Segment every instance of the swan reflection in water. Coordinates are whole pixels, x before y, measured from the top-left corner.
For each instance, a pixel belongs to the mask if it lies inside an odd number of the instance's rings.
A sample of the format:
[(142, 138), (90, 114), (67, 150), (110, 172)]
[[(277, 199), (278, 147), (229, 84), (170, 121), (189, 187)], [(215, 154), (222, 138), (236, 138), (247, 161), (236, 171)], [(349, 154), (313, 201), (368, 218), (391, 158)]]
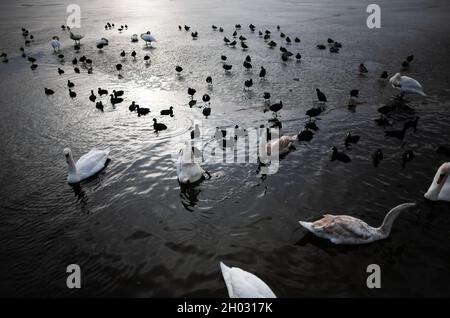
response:
[(202, 190), (200, 188), (200, 183), (204, 180), (200, 180), (194, 184), (185, 184), (179, 183), (180, 187), (180, 193), (181, 203), (185, 209), (189, 211), (189, 212), (193, 212), (195, 207), (199, 201), (199, 196)]

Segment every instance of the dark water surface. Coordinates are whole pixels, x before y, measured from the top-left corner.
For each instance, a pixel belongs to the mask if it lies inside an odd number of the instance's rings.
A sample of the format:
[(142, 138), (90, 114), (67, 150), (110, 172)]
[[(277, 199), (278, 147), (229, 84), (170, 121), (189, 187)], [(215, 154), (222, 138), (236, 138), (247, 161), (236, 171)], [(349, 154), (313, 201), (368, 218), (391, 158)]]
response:
[[(74, 53), (72, 41), (59, 25), (65, 24), (67, 1), (8, 1), (0, 3), (0, 51), (8, 53), (9, 63), (0, 65), (0, 295), (18, 296), (227, 297), (218, 261), (247, 270), (261, 277), (281, 297), (450, 296), (450, 209), (448, 204), (423, 202), (422, 198), (440, 164), (449, 159), (435, 152), (438, 145), (450, 143), (449, 24), (450, 3), (443, 1), (378, 1), (382, 9), (382, 29), (370, 31), (366, 26), (366, 1), (169, 1), (80, 1), (82, 22), (80, 33), (85, 34), (80, 53)], [(284, 134), (297, 133), (306, 122), (305, 111), (315, 105), (315, 87), (320, 87), (329, 98), (328, 109), (317, 122), (320, 129), (309, 144), (300, 144), (282, 160), (279, 172), (262, 180), (255, 164), (206, 163), (204, 167), (212, 173), (212, 179), (185, 193), (180, 190), (172, 157), (198, 120), (210, 131), (217, 127), (258, 127), (273, 115), (264, 112), (263, 91), (272, 92), (273, 101), (281, 99), (285, 106), (279, 114)], [(297, 220), (315, 220), (325, 213), (346, 213), (378, 226), (389, 209), (408, 200), (422, 202), (419, 210), (399, 216), (389, 239), (365, 246), (334, 246), (305, 233)], [(405, 143), (384, 137), (383, 128), (375, 126), (373, 119), (378, 117), (377, 108), (395, 102), (395, 91), (387, 84), (381, 84), (376, 80), (384, 69), (391, 75), (399, 70), (402, 60), (412, 53), (416, 57), (406, 74), (421, 81), (428, 97), (410, 96), (406, 102), (420, 117), (417, 133), (408, 132)], [(74, 188), (66, 184), (67, 166), (61, 150), (70, 146), (76, 158), (94, 147), (111, 149), (111, 162), (101, 175)], [(259, 30), (272, 29), (274, 41), (282, 43), (276, 24), (293, 39), (297, 35), (303, 42), (290, 45), (289, 50), (303, 54), (302, 63), (281, 61), (278, 47), (272, 50), (246, 26), (252, 22)], [(126, 101), (114, 109), (104, 96), (105, 113), (98, 112), (88, 98), (91, 89), (124, 89)], [(353, 161), (346, 165), (328, 160), (328, 150), (333, 144), (344, 150), (343, 140), (349, 130), (361, 136), (360, 142), (347, 151)], [(200, 110), (188, 107), (187, 87), (196, 87), (199, 104), (204, 93), (211, 94), (212, 117), (204, 121)], [(230, 37), (236, 23), (240, 23), (250, 49), (246, 52), (224, 46), (222, 36)], [(36, 38), (25, 51), (38, 59), (39, 68), (33, 72), (18, 50), (23, 43), (20, 27), (28, 28)], [(367, 264), (378, 263), (382, 269), (382, 288), (374, 291), (365, 287)], [(82, 267), (82, 289), (67, 290), (65, 267), (74, 262)], [(85, 55), (94, 61), (94, 74), (72, 72), (71, 59)], [(145, 48), (143, 42), (130, 43), (130, 35), (151, 30), (158, 40), (153, 49)], [(316, 50), (315, 46), (330, 37), (344, 44), (339, 54)], [(66, 62), (61, 64), (48, 43), (53, 35), (60, 36)], [(348, 90), (360, 88), (362, 104), (352, 111), (347, 108)], [(151, 115), (139, 118), (127, 109), (132, 100), (152, 110)], [(386, 157), (378, 169), (373, 167), (370, 154), (381, 147)], [(157, 136), (152, 130), (153, 115), (170, 127)], [(395, 130), (415, 114), (402, 112), (393, 116)], [(178, 32), (177, 26), (186, 24), (199, 32), (199, 40), (193, 41), (187, 32)], [(416, 159), (401, 168), (401, 154), (408, 149), (413, 149)], [(234, 69), (228, 75), (223, 72), (220, 56), (225, 53)], [(93, 43), (101, 37), (109, 38), (111, 44), (100, 53)], [(70, 100), (66, 85), (68, 78), (76, 84), (77, 99)], [(253, 70), (247, 73), (241, 64), (248, 53), (252, 58)], [(123, 62), (118, 54), (123, 50), (139, 53), (136, 62), (128, 55)], [(173, 105), (175, 117), (159, 117), (159, 111)], [(269, 71), (265, 83), (257, 79), (261, 64)], [(369, 75), (362, 78), (356, 68), (362, 62), (369, 68)], [(251, 92), (242, 91), (245, 78), (256, 81)], [(113, 65), (123, 63), (123, 79), (119, 79)], [(183, 77), (175, 76), (175, 65), (184, 66)], [(115, 30), (103, 30), (107, 21), (117, 24)], [(208, 89), (204, 78), (211, 74), (214, 86)], [(55, 96), (45, 96), (43, 87), (55, 89)], [(211, 31), (212, 24), (226, 28), (224, 33)], [(128, 24), (129, 29), (120, 34), (117, 30), (119, 24)], [(152, 63), (147, 67), (142, 60), (149, 53)], [(67, 71), (60, 77), (57, 73), (57, 66)], [(203, 137), (209, 145), (211, 134)]]

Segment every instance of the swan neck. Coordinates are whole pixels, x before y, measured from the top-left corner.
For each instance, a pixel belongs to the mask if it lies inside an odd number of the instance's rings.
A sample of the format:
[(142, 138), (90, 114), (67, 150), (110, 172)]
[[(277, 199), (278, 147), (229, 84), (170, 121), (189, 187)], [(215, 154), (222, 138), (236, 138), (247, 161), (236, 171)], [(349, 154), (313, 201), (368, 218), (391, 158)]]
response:
[(72, 156), (71, 154), (68, 159), (69, 173), (72, 174), (77, 174), (77, 169)]
[(377, 229), (382, 237), (386, 237), (389, 236), (394, 222), (400, 214), (403, 211), (400, 209), (394, 209), (396, 210), (391, 210), (385, 217), (381, 226)]

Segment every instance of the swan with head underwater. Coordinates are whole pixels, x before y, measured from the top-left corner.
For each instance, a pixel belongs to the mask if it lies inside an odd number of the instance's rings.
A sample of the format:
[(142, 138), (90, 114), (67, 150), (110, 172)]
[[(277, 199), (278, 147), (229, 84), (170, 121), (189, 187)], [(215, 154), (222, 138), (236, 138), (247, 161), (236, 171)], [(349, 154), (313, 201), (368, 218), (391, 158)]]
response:
[(223, 262), (220, 262), (220, 266), (221, 270), (227, 289), (230, 298), (276, 298), (276, 296), (269, 286), (265, 282), (255, 275), (249, 272), (243, 270), (237, 267), (230, 267), (226, 266)]
[(192, 184), (204, 179), (210, 179), (211, 177), (210, 173), (204, 170), (196, 160), (194, 154), (193, 149), (188, 142), (184, 148), (180, 149), (176, 165), (177, 174), (179, 183), (184, 184)]
[(68, 173), (67, 180), (69, 184), (73, 184), (81, 182), (83, 180), (95, 175), (105, 168), (106, 163), (108, 159), (109, 153), (109, 149), (99, 150), (94, 148), (87, 153), (80, 157), (76, 163), (75, 163), (73, 159), (71, 150), (68, 148), (64, 148), (64, 153), (68, 167)]
[(299, 223), (310, 232), (319, 237), (330, 240), (333, 244), (342, 244), (353, 245), (370, 243), (379, 240), (386, 239), (390, 234), (393, 223), (401, 212), (417, 207), (415, 203), (404, 203), (390, 210), (385, 217), (381, 226), (377, 228), (369, 226), (367, 223), (357, 218), (346, 215), (333, 215), (327, 214), (323, 216), (323, 218), (314, 222), (308, 222), (300, 221)]
[(424, 197), (429, 200), (434, 201), (445, 201), (450, 202), (450, 180), (449, 176), (450, 172), (450, 161), (441, 165), (436, 174), (431, 185), (428, 190), (425, 194)]
[(296, 136), (282, 135), (284, 136), (267, 141), (266, 142), (267, 138), (263, 138), (263, 140), (260, 144), (259, 149), (259, 159), (261, 163), (266, 164), (269, 162), (271, 157), (278, 152), (278, 156), (281, 156), (289, 152), (293, 147), (293, 143), (297, 138)]
[(391, 83), (392, 87), (397, 89), (400, 90), (402, 99), (404, 95), (409, 93), (412, 94), (417, 94), (422, 96), (426, 96), (426, 94), (424, 93), (422, 85), (416, 80), (412, 78), (407, 76), (403, 76), (399, 73), (396, 73), (395, 75), (390, 78), (389, 82)]

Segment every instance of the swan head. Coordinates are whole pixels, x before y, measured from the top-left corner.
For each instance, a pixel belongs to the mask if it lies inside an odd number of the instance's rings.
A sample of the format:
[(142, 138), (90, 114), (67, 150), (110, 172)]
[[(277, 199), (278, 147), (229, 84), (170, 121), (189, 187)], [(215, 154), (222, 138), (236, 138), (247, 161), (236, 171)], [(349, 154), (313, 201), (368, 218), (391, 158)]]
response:
[(439, 200), (439, 195), (444, 185), (447, 181), (450, 173), (450, 162), (448, 162), (441, 165), (436, 174), (431, 185), (428, 190), (425, 194), (424, 197), (429, 200), (435, 201)]
[(395, 75), (390, 78), (389, 82), (394, 85), (397, 84), (398, 84), (399, 81), (401, 77), (401, 74), (400, 73), (396, 73)]
[(63, 151), (63, 153), (66, 159), (67, 163), (69, 163), (71, 161), (72, 153), (70, 149), (69, 148), (65, 148)]

